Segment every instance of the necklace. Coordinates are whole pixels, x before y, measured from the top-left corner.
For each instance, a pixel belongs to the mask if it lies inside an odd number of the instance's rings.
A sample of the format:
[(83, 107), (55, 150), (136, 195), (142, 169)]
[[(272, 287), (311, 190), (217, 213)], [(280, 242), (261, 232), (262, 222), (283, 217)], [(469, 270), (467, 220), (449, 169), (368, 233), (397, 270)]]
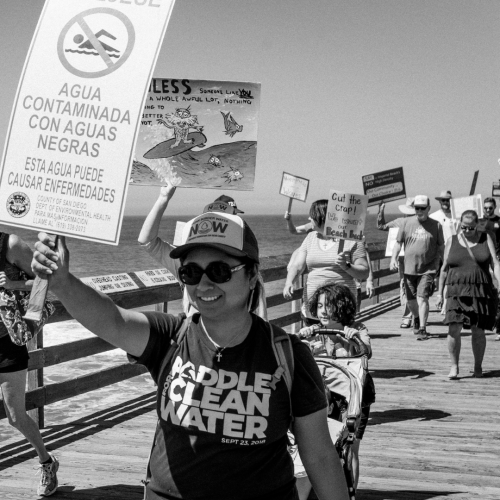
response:
[(203, 319), (201, 319), (201, 323), (203, 330), (207, 337), (212, 343), (216, 349), (216, 352), (217, 362), (221, 362), (222, 353), (236, 338), (240, 332), (238, 330), (237, 333), (231, 339), (227, 344), (226, 346), (222, 347), (219, 345), (211, 338), (206, 329), (203, 322)]

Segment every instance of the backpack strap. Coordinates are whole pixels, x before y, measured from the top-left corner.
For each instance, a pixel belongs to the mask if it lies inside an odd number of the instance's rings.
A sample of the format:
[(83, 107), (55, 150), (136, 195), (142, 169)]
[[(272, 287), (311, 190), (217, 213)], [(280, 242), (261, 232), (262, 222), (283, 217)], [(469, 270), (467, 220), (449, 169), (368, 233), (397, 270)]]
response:
[[(269, 324), (271, 335), (271, 341), (275, 357), (278, 364), (278, 368), (272, 376), (272, 380), (267, 385), (272, 389), (276, 389), (276, 383), (283, 377), (290, 396), (292, 391), (294, 368), (294, 360), (293, 349), (290, 337), (284, 330), (274, 327), (270, 322)], [(291, 400), (290, 398), (290, 413), (293, 419)]]
[(190, 325), (192, 320), (192, 315), (188, 319), (184, 316), (181, 324), (175, 335), (175, 338), (171, 338), (171, 343), (167, 352), (164, 357), (158, 373), (158, 378), (166, 367), (171, 361), (175, 353), (183, 340)]

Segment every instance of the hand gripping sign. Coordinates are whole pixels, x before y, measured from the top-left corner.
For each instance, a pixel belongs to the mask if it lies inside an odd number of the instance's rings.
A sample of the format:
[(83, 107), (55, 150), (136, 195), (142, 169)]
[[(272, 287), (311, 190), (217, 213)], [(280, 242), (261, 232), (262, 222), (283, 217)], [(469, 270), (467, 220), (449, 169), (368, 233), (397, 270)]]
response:
[[(116, 2), (109, 0), (46, 0), (28, 54), (17, 91), (5, 144), (0, 173), (0, 208), (0, 222), (14, 226), (109, 244), (118, 244), (138, 127), (153, 70), (175, 0), (135, 0)], [(44, 294), (39, 292), (40, 280), (36, 281), (32, 296), (39, 298), (43, 305)]]
[[(324, 229), (324, 236), (331, 238), (338, 238), (342, 240), (350, 240), (361, 241), (364, 236), (364, 231), (368, 201), (368, 196), (347, 193), (333, 189), (329, 192), (327, 212)], [(343, 251), (343, 243), (341, 240), (342, 249), (339, 244), (339, 253)]]
[(309, 185), (309, 180), (302, 177), (297, 176), (290, 174), (284, 171), (280, 188), (280, 194), (289, 197), (288, 212), (291, 212), (291, 208), (293, 199), (296, 199), (305, 202), (307, 197)]

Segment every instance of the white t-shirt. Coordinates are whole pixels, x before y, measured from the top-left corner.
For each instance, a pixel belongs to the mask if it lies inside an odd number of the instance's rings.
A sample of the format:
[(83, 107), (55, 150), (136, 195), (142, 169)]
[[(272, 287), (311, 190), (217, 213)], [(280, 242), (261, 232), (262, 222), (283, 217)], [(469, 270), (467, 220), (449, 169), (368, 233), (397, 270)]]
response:
[(445, 242), (446, 242), (448, 238), (452, 236), (457, 234), (456, 231), (459, 222), (458, 220), (447, 217), (445, 213), (441, 209), (429, 215), (429, 217), (439, 222), (442, 226), (443, 230), (443, 234)]

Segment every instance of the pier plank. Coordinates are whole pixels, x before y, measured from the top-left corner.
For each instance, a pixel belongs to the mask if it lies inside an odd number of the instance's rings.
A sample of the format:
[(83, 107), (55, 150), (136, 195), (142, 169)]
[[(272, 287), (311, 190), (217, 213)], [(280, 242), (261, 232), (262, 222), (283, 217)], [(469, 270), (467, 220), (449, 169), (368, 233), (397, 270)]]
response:
[[(378, 304), (379, 316), (362, 315), (372, 337), (373, 356), (369, 364), (376, 385), (378, 399), (371, 409), (370, 421), (360, 448), (361, 477), (356, 500), (500, 500), (500, 407), (498, 386), (500, 379), (500, 342), (494, 342), (494, 334), (487, 335), (487, 347), (483, 367), (486, 377), (476, 380), (469, 372), (473, 365), (470, 334), (465, 333), (462, 339), (461, 372), (459, 381), (449, 381), (446, 330), (437, 311), (431, 311), (428, 328), (433, 337), (426, 342), (417, 342), (411, 330), (399, 329), (401, 311), (390, 301)], [(142, 496), (142, 481), (156, 422), (153, 385), (142, 376), (61, 402), (55, 415), (47, 406), (46, 428), (41, 432), (48, 446), (60, 459), (60, 488), (56, 498), (75, 500), (85, 499), (94, 500), (109, 499), (140, 500)], [(13, 500), (33, 498), (37, 483), (32, 468), (38, 464), (31, 446), (17, 434), (0, 443), (0, 497)], [(2, 420), (0, 426), (6, 426), (7, 422)], [(65, 417), (65, 404), (69, 415)], [(111, 397), (115, 404), (108, 404)], [(79, 413), (75, 416), (75, 405)]]

